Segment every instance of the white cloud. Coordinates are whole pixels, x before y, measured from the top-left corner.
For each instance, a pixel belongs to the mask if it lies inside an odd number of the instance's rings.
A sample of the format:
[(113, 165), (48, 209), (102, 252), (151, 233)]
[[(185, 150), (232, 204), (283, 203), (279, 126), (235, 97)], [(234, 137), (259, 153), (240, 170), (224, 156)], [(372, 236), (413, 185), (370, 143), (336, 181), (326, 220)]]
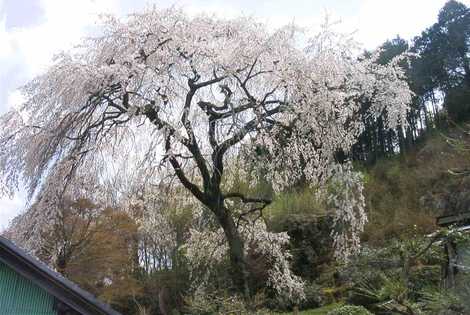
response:
[(0, 45), (0, 60), (9, 56), (12, 55), (14, 49), (13, 48), (11, 44), (10, 37), (7, 31), (6, 30), (6, 17), (4, 16), (0, 16), (0, 43), (2, 43), (2, 45)]
[[(357, 26), (358, 32), (358, 39), (368, 48), (375, 48), (387, 39), (395, 38), (397, 34), (406, 39), (411, 39), (415, 36), (419, 35), (423, 30), (437, 21), (437, 16), (440, 9), (446, 2), (446, 0), (396, 0), (392, 1), (386, 0), (363, 0), (359, 15), (350, 19)], [(466, 0), (463, 2), (470, 6), (470, 1)]]
[[(22, 60), (27, 68), (31, 77), (45, 70), (50, 63), (54, 54), (61, 50), (65, 50), (71, 47), (78, 42), (80, 38), (85, 36), (87, 32), (97, 19), (98, 15), (103, 12), (118, 13), (119, 8), (116, 1), (112, 0), (105, 0), (95, 1), (91, 0), (75, 1), (47, 0), (43, 0), (41, 4), (45, 17), (44, 22), (33, 27), (23, 28), (15, 28), (7, 33), (7, 47), (13, 47), (16, 49), (10, 49), (10, 54), (17, 52), (22, 55)], [(2, 32), (0, 28), (0, 37)]]

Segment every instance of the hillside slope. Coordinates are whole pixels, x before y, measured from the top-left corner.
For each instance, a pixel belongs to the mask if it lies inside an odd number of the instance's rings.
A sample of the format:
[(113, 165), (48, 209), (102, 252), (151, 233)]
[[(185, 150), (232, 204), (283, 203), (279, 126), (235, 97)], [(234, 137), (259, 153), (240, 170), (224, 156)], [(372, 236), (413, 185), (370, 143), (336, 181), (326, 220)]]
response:
[(393, 237), (405, 237), (411, 229), (426, 233), (432, 231), (435, 227), (435, 217), (442, 215), (470, 211), (470, 176), (456, 175), (454, 171), (464, 170), (470, 168), (470, 137), (462, 126), (440, 131), (436, 130), (427, 134), (414, 149), (393, 158), (383, 159), (370, 168), (363, 170), (366, 175), (365, 193), (370, 222), (365, 233), (365, 241), (377, 242)]

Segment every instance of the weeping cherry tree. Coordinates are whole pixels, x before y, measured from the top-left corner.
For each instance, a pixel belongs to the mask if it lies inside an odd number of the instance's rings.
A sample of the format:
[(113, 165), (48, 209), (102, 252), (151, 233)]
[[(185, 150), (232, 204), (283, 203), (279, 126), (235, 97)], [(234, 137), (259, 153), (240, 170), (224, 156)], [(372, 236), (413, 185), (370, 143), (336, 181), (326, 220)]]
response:
[[(270, 203), (269, 199), (224, 189), (231, 173), (225, 171), (242, 152), (254, 155), (260, 145), (269, 153), (263, 165), (274, 188), (279, 191), (302, 179), (318, 187), (335, 177), (345, 179), (346, 188), (359, 187), (342, 193), (346, 201), (331, 200), (341, 206), (336, 212), (337, 220), (356, 227), (349, 231), (357, 234), (358, 225), (364, 224), (363, 201), (357, 194), (361, 194), (359, 177), (353, 175), (350, 167), (343, 167), (335, 162), (335, 153), (341, 151), (347, 153), (363, 129), (363, 116), (377, 117), (386, 112), (387, 127), (394, 128), (404, 123), (411, 95), (397, 60), (383, 66), (375, 62), (376, 56), (359, 58), (359, 47), (350, 37), (333, 32), (326, 24), (316, 36), (310, 37), (301, 29), (292, 24), (273, 30), (251, 18), (221, 19), (208, 15), (189, 16), (180, 10), (172, 8), (164, 10), (152, 9), (120, 19), (108, 17), (103, 20), (100, 34), (84, 40), (72, 50), (58, 55), (48, 70), (28, 83), (23, 89), (25, 103), (0, 118), (0, 193), (11, 194), (21, 185), (26, 185), (32, 198), (39, 190), (41, 195), (64, 189), (75, 179), (103, 178), (129, 142), (145, 139), (151, 142), (135, 174), (144, 182), (159, 176), (154, 171), (156, 166), (168, 167), (174, 177), (201, 203), (213, 213), (225, 236), (234, 284), (245, 296), (249, 295), (244, 241), (238, 228), (240, 220), (246, 219)], [(228, 205), (235, 203), (247, 205), (247, 210), (235, 211)], [(367, 112), (361, 111), (361, 101), (371, 103)], [(348, 237), (338, 237), (338, 243), (348, 244)]]

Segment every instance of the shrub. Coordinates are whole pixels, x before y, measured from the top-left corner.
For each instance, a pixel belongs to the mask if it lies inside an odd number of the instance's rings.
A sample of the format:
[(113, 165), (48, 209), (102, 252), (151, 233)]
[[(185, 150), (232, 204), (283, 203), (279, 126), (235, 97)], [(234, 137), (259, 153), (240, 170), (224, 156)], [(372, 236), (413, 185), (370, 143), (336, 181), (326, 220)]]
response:
[(321, 288), (318, 284), (311, 282), (313, 283), (310, 283), (306, 284), (304, 289), (306, 298), (299, 305), (301, 309), (308, 309), (320, 307), (324, 299), (321, 289)]
[(220, 290), (209, 293), (201, 291), (200, 292), (196, 292), (191, 296), (185, 299), (186, 304), (183, 310), (182, 314), (201, 315), (216, 315), (220, 314), (235, 315), (263, 315), (272, 314), (263, 307), (266, 303), (266, 299), (263, 293), (259, 293), (252, 297), (247, 304), (242, 297), (232, 294), (227, 291)]
[(345, 305), (327, 313), (327, 315), (374, 315), (362, 306), (357, 306)]
[(248, 312), (246, 306), (243, 301), (243, 299), (237, 296), (230, 296), (226, 294), (222, 294), (205, 295), (199, 294), (195, 294), (193, 297), (186, 299), (186, 307), (185, 312), (195, 315), (211, 315), (215, 314), (224, 313), (238, 315), (246, 314)]

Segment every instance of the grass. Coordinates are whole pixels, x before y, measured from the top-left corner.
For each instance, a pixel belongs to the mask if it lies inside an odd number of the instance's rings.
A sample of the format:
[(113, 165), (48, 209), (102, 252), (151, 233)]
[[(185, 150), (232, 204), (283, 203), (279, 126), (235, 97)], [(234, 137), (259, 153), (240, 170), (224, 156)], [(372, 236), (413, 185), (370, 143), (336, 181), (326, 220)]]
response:
[[(302, 315), (326, 315), (328, 312), (333, 310), (337, 308), (343, 304), (337, 303), (337, 304), (333, 304), (327, 305), (323, 307), (315, 309), (301, 311), (297, 314)], [(295, 313), (290, 312), (288, 313), (283, 313), (278, 315), (292, 315)]]

